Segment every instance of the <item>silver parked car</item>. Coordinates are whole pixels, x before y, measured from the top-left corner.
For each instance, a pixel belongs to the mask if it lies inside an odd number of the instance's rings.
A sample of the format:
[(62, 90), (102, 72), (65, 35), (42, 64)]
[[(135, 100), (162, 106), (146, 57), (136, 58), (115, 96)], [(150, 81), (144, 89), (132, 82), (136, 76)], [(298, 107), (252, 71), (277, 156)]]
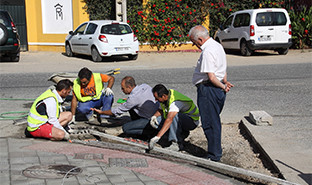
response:
[(112, 20), (96, 20), (83, 23), (74, 31), (70, 31), (66, 37), (65, 42), (66, 55), (70, 57), (76, 54), (92, 55), (92, 61), (101, 61), (103, 57), (115, 56), (120, 55), (124, 55), (128, 56), (130, 60), (136, 60), (138, 56), (139, 48), (139, 44), (137, 38), (130, 27), (127, 23), (120, 22)]

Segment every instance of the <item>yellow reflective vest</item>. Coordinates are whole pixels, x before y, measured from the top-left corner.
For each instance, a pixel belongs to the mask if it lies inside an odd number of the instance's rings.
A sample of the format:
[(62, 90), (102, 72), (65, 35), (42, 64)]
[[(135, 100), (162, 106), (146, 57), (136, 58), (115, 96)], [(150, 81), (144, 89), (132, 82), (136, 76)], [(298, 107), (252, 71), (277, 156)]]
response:
[(168, 114), (170, 105), (175, 101), (190, 102), (191, 102), (192, 105), (191, 106), (187, 111), (181, 113), (183, 113), (189, 115), (194, 121), (198, 121), (199, 119), (199, 111), (197, 107), (193, 102), (191, 99), (184, 95), (179, 92), (172, 89), (170, 89), (169, 92), (168, 104), (166, 105), (165, 106), (162, 102), (161, 105), (163, 111), (163, 115), (166, 120)]
[(94, 80), (95, 84), (96, 94), (93, 96), (84, 96), (84, 98), (81, 94), (81, 88), (80, 79), (78, 78), (74, 80), (73, 90), (76, 96), (78, 101), (83, 102), (89, 101), (92, 100), (96, 100), (100, 99), (101, 95), (102, 95), (103, 85), (102, 79), (100, 73), (93, 73)]
[(53, 93), (51, 89), (48, 89), (38, 97), (32, 105), (27, 120), (28, 123), (27, 130), (31, 132), (37, 130), (39, 127), (40, 126), (44, 124), (48, 121), (48, 116), (46, 115), (41, 115), (37, 112), (36, 107), (38, 103), (39, 102), (50, 97), (52, 97), (54, 98), (56, 102), (57, 110), (56, 115), (58, 119), (60, 112), (60, 105), (58, 101), (57, 97), (55, 93)]

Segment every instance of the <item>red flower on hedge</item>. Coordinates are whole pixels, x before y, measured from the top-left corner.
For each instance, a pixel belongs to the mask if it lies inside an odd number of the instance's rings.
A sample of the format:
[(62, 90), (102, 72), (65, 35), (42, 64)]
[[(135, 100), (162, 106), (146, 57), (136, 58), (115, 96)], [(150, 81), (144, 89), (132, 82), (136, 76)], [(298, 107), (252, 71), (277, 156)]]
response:
[(308, 34), (308, 30), (304, 30), (305, 34)]
[(153, 3), (153, 7), (156, 7), (155, 3), (154, 5)]
[(300, 19), (303, 21), (305, 21), (305, 18)]

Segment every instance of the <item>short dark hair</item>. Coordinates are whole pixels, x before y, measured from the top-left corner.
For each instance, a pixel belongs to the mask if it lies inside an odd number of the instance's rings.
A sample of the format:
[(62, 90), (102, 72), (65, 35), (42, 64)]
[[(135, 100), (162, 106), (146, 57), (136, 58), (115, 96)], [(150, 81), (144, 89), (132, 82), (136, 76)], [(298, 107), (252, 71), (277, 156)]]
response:
[(92, 71), (90, 70), (86, 67), (83, 68), (79, 71), (78, 76), (80, 79), (87, 78), (85, 79), (90, 80), (92, 75)]
[(126, 76), (121, 80), (125, 82), (125, 86), (127, 87), (131, 86), (129, 87), (135, 87), (136, 85), (134, 78), (131, 76)]
[(57, 91), (60, 91), (64, 89), (68, 89), (73, 86), (73, 82), (68, 79), (64, 79), (62, 80), (61, 80), (57, 83), (56, 88)]
[(154, 86), (152, 90), (153, 94), (156, 93), (157, 93), (158, 97), (162, 97), (165, 93), (165, 95), (169, 95), (169, 90), (162, 84), (156, 84), (158, 85)]

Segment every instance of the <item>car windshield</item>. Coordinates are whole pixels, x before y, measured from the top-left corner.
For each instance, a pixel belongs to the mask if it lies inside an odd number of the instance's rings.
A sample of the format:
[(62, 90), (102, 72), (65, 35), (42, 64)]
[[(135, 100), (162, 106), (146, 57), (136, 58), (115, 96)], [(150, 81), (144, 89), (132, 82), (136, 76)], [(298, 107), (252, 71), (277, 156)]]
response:
[(282, 12), (264, 12), (262, 13), (258, 13), (256, 17), (256, 24), (259, 26), (263, 26), (280, 25), (286, 25), (287, 20), (285, 14)]
[(127, 34), (132, 33), (132, 32), (131, 28), (127, 25), (123, 24), (109, 24), (111, 25), (106, 25), (102, 26), (101, 31), (102, 34), (106, 34), (119, 35)]
[(7, 27), (11, 26), (10, 25), (10, 18), (9, 18), (7, 13), (3, 11), (0, 11), (0, 23), (6, 26)]

